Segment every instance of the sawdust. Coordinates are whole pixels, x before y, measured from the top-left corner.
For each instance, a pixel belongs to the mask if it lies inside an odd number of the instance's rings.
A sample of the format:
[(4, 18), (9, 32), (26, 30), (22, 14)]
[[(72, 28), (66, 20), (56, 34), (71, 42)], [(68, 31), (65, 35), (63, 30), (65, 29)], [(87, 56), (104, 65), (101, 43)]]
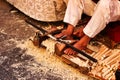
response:
[[(25, 41), (24, 43), (16, 45), (18, 46), (16, 47), (19, 47), (23, 49), (24, 49), (28, 50), (26, 52), (26, 54), (33, 56), (35, 60), (36, 61), (45, 67), (39, 67), (38, 66), (38, 70), (36, 68), (36, 71), (40, 71), (39, 70), (39, 68), (40, 68), (45, 71), (48, 72), (50, 70), (52, 73), (61, 75), (63, 80), (94, 80), (94, 79), (85, 75), (81, 74), (81, 73), (70, 66), (69, 66), (61, 61), (60, 59), (53, 54), (49, 54), (48, 50), (47, 50), (43, 48), (39, 48), (34, 46), (32, 42), (29, 40)], [(33, 74), (34, 73), (34, 69), (30, 68), (27, 68), (33, 70)], [(49, 44), (47, 41), (48, 45), (49, 45)]]
[(49, 38), (49, 39), (46, 40), (41, 43), (46, 47), (46, 51), (51, 54), (54, 54), (55, 50), (55, 47), (56, 41), (53, 40)]

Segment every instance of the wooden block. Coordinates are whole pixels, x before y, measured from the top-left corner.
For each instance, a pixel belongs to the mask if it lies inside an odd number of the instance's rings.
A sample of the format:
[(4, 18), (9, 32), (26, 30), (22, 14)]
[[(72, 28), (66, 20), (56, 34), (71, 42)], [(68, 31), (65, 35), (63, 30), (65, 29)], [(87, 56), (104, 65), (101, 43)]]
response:
[(60, 43), (56, 43), (55, 46), (55, 53), (59, 56), (61, 56), (63, 53), (63, 51), (66, 46), (65, 44)]
[(73, 55), (68, 55), (64, 54), (63, 56), (62, 54), (62, 60), (66, 63), (79, 70), (81, 73), (86, 74), (91, 70), (89, 68), (87, 67), (83, 65), (87, 63), (86, 62), (82, 60), (78, 57), (72, 56)]
[(70, 60), (71, 56), (65, 54), (61, 56), (62, 60), (69, 65), (70, 65), (75, 68), (78, 68), (80, 66)]

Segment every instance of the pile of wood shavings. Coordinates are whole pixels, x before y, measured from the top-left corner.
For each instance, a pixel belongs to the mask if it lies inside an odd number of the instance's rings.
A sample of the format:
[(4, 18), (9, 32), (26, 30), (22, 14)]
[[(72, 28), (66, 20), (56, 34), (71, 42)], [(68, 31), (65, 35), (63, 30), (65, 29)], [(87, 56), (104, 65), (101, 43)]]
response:
[(53, 54), (55, 51), (55, 47), (56, 41), (53, 40), (49, 38), (49, 39), (46, 40), (42, 42), (42, 46), (43, 44), (46, 48), (46, 51)]

